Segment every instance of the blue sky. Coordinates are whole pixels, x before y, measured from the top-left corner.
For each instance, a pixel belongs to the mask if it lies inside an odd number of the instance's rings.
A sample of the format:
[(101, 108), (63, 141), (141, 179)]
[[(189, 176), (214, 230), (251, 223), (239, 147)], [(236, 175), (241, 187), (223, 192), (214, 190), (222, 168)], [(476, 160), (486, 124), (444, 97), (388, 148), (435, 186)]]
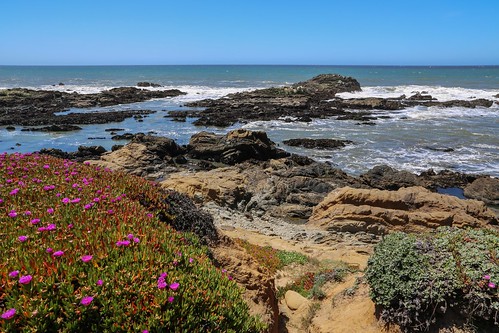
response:
[(352, 65), (499, 65), (499, 0), (453, 1), (443, 0), (421, 1), (313, 0), (304, 1), (258, 0), (147, 0), (143, 1), (111, 0), (30, 0), (3, 0), (0, 9), (0, 65), (114, 65), (137, 64), (309, 64)]

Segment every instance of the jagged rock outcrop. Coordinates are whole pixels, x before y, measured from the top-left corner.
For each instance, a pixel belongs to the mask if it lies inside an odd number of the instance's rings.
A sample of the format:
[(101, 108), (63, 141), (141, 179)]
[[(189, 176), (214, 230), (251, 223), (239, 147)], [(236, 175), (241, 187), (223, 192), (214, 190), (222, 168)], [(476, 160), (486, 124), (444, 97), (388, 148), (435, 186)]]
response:
[(314, 208), (313, 213), (309, 220), (310, 224), (322, 227), (327, 230), (349, 232), (355, 233), (361, 231), (379, 235), (385, 234), (393, 231), (418, 232), (436, 228), (440, 226), (471, 227), (487, 227), (498, 223), (496, 215), (481, 202), (473, 200), (462, 200), (452, 196), (433, 193), (421, 187), (402, 188), (397, 191), (388, 191), (373, 189), (356, 189), (345, 187), (330, 193), (319, 205)]

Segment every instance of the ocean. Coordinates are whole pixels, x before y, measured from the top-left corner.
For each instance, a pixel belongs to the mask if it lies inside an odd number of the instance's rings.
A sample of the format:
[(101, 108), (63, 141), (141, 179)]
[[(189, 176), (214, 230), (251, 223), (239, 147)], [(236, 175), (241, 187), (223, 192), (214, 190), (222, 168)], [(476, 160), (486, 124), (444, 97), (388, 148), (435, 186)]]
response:
[[(17, 87), (85, 93), (93, 93), (116, 87), (133, 86), (142, 81), (160, 84), (164, 87), (152, 89), (178, 88), (188, 95), (138, 103), (80, 110), (72, 109), (67, 112), (96, 112), (110, 110), (146, 109), (159, 111), (139, 122), (131, 118), (123, 122), (98, 125), (83, 125), (80, 131), (65, 133), (24, 132), (18, 125), (15, 131), (8, 131), (0, 127), (0, 152), (29, 152), (47, 148), (57, 148), (67, 151), (75, 151), (81, 145), (101, 145), (109, 150), (113, 145), (124, 143), (111, 140), (106, 128), (117, 127), (131, 133), (150, 132), (175, 139), (179, 144), (186, 144), (192, 134), (204, 130), (221, 133), (240, 127), (252, 130), (262, 130), (283, 149), (328, 162), (350, 174), (358, 175), (377, 165), (386, 164), (398, 169), (417, 173), (431, 168), (437, 171), (444, 169), (475, 174), (482, 173), (499, 177), (499, 97), (499, 66), (461, 67), (344, 66), (252, 66), (232, 65), (194, 66), (0, 66), (0, 89)], [(339, 94), (343, 98), (362, 97), (397, 97), (403, 94), (410, 96), (417, 91), (426, 92), (441, 101), (456, 99), (465, 100), (484, 98), (497, 101), (491, 108), (462, 108), (416, 107), (395, 111), (375, 111), (378, 115), (388, 116), (377, 120), (375, 126), (359, 125), (357, 121), (340, 121), (333, 119), (316, 119), (309, 123), (289, 122), (282, 120), (238, 124), (226, 129), (193, 126), (190, 117), (185, 123), (175, 122), (163, 116), (170, 110), (187, 110), (183, 103), (206, 98), (218, 98), (234, 92), (284, 85), (306, 80), (323, 73), (335, 73), (356, 78), (362, 86), (362, 92)], [(287, 147), (281, 143), (285, 138), (329, 138), (350, 140), (355, 143), (339, 150), (324, 151)]]

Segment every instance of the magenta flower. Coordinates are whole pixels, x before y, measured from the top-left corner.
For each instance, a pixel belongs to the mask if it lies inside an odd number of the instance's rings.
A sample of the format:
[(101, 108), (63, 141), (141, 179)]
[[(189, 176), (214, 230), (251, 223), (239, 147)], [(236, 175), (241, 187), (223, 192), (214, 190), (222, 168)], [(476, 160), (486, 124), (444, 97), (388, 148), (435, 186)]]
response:
[(72, 223), (68, 225), (67, 228), (69, 229), (73, 228), (74, 225)]
[(487, 280), (491, 280), (489, 279), (491, 278), (490, 275), (485, 275), (484, 274), (483, 279)]
[(100, 198), (97, 197), (93, 199), (93, 202), (97, 202), (96, 203), (100, 201)]
[(66, 197), (62, 199), (62, 201), (64, 204), (68, 204), (70, 201), (70, 199)]
[(130, 241), (126, 240), (119, 240), (121, 241), (117, 241), (116, 244), (118, 247), (122, 246), (126, 246), (125, 247), (130, 245)]
[(91, 261), (93, 257), (92, 255), (85, 255), (81, 257), (81, 260), (86, 263), (87, 262)]
[(193, 258), (189, 258), (189, 263), (191, 263), (195, 260)]
[(142, 333), (149, 333), (149, 331), (147, 330), (143, 330)]
[(114, 210), (111, 209), (106, 212), (109, 214), (114, 214)]
[(92, 302), (94, 298), (90, 296), (86, 296), (84, 297), (83, 297), (80, 303), (81, 304), (85, 306), (87, 306)]
[(90, 210), (88, 209), (92, 208), (93, 204), (86, 204), (84, 207), (85, 210)]
[(15, 210), (11, 210), (8, 215), (10, 216), (8, 217), (14, 218), (18, 215), (16, 211)]
[(169, 287), (171, 290), (176, 291), (179, 287), (179, 283), (175, 282), (171, 284), (170, 283)]
[(18, 270), (15, 270), (9, 273), (9, 277), (13, 278), (18, 276), (19, 272)]
[(488, 285), (489, 289), (490, 287), (491, 289), (496, 288), (496, 284), (492, 282), (489, 282)]
[(19, 190), (19, 188), (16, 188), (9, 193), (11, 196), (12, 196), (17, 194)]
[(9, 319), (13, 318), (16, 313), (16, 309), (14, 308), (12, 308), (8, 310), (1, 315), (1, 318), (4, 319), (8, 320)]
[(28, 237), (23, 235), (21, 236), (19, 236), (18, 239), (20, 242), (24, 242), (27, 241)]
[(134, 243), (139, 243), (140, 241), (140, 239), (136, 237), (134, 237), (133, 240)]
[(165, 272), (164, 272), (160, 274), (160, 278), (163, 278), (163, 281), (164, 279), (168, 274)]
[(54, 224), (49, 224), (46, 228), (47, 231), (51, 231), (56, 229), (56, 225)]
[(79, 203), (81, 200), (81, 198), (76, 198), (74, 199), (73, 199), (69, 202), (74, 203)]
[(30, 221), (32, 225), (39, 223), (40, 221), (40, 219), (36, 218), (34, 219), (33, 219)]
[(44, 169), (48, 169), (51, 167), (47, 164), (43, 166)]
[(98, 286), (102, 286), (103, 284), (103, 280), (99, 279), (96, 283)]
[(27, 212), (26, 210), (24, 214), (27, 216), (28, 216), (32, 215), (31, 211), (28, 210)]
[(43, 232), (47, 230), (47, 228), (45, 227), (39, 227), (38, 230), (39, 232)]
[(51, 248), (47, 248), (46, 251), (48, 253), (52, 253), (53, 251), (53, 249)]
[(150, 213), (149, 212), (146, 216), (150, 218), (154, 217), (152, 216), (154, 215)]
[(54, 258), (55, 257), (60, 257), (65, 254), (64, 253), (64, 252), (60, 250), (53, 253)]
[(19, 283), (22, 284), (29, 284), (31, 282), (32, 278), (32, 276), (30, 275), (24, 275), (26, 276), (21, 276), (19, 280)]
[(167, 300), (168, 300), (169, 303), (173, 303), (174, 299), (174, 297), (173, 296), (169, 296)]
[(163, 289), (167, 287), (167, 283), (162, 279), (160, 279), (159, 281), (158, 279), (157, 285), (158, 289)]
[(134, 236), (133, 234), (128, 234), (126, 237), (131, 240), (135, 237)]
[(54, 213), (54, 209), (52, 208), (48, 208), (47, 211), (47, 213), (52, 214)]

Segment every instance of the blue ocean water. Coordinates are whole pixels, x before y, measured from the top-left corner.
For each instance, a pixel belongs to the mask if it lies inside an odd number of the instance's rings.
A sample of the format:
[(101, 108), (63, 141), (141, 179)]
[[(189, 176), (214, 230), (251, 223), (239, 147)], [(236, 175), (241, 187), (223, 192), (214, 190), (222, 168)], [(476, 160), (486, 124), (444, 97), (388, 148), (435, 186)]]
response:
[(354, 121), (339, 121), (335, 119), (317, 119), (310, 123), (292, 123), (282, 120), (237, 124), (231, 128), (244, 127), (249, 129), (266, 131), (272, 140), (279, 144), (285, 139), (302, 137), (348, 139), (356, 143), (339, 151), (318, 151), (280, 146), (290, 151), (308, 155), (319, 160), (327, 161), (353, 174), (359, 174), (378, 164), (387, 164), (396, 168), (419, 172), (429, 168), (488, 174), (499, 176), (499, 100), (499, 66), (459, 67), (340, 66), (221, 66), (0, 66), (0, 89), (20, 87), (90, 93), (122, 86), (134, 86), (141, 81), (158, 83), (168, 88), (177, 88), (189, 94), (171, 99), (160, 99), (139, 103), (86, 110), (70, 110), (70, 112), (98, 112), (106, 110), (149, 109), (159, 111), (140, 122), (130, 119), (120, 123), (86, 126), (80, 131), (68, 133), (43, 133), (15, 131), (9, 132), (0, 127), (0, 151), (33, 151), (50, 147), (73, 151), (80, 145), (101, 145), (108, 149), (120, 142), (112, 141), (106, 128), (115, 127), (124, 128), (126, 132), (151, 132), (173, 138), (182, 144), (187, 143), (191, 135), (202, 130), (225, 133), (228, 129), (194, 127), (191, 119), (184, 123), (174, 122), (164, 116), (168, 110), (185, 110), (184, 102), (208, 98), (218, 98), (234, 92), (293, 83), (309, 79), (321, 73), (336, 73), (357, 78), (364, 91), (353, 94), (340, 94), (344, 98), (371, 96), (387, 97), (413, 94), (417, 91), (427, 92), (439, 100), (486, 98), (497, 102), (490, 108), (455, 108), (417, 107), (399, 111), (379, 111), (378, 113), (389, 118), (377, 120), (375, 126), (363, 126)]

